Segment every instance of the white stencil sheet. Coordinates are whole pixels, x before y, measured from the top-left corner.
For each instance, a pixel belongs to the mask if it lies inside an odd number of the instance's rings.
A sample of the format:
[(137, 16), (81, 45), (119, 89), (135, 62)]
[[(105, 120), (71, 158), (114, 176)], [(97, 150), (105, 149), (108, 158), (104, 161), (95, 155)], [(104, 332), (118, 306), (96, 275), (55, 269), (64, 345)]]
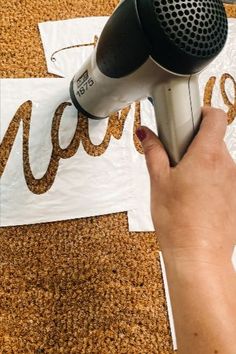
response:
[(79, 69), (82, 64), (92, 52), (94, 47), (95, 37), (99, 37), (103, 28), (105, 25), (109, 17), (106, 16), (102, 17), (88, 17), (57, 21), (50, 21), (38, 24), (40, 33), (45, 54), (48, 72), (64, 77), (72, 77)]
[[(234, 112), (236, 112), (236, 44), (236, 19), (228, 18), (229, 26), (229, 30), (227, 42), (224, 48), (218, 57), (201, 73), (199, 81), (200, 91), (201, 97), (203, 103), (203, 98), (206, 85), (210, 78), (216, 77), (214, 78), (216, 79), (212, 93), (212, 97), (211, 104), (214, 107), (223, 109), (227, 114), (230, 109), (234, 109)], [(230, 152), (234, 160), (236, 161), (236, 119), (234, 119), (234, 122), (228, 126), (225, 138), (225, 141)], [(223, 96), (221, 90), (221, 82), (229, 102), (226, 104), (224, 101)], [(227, 74), (228, 78), (224, 79), (225, 74)]]
[[(129, 162), (129, 144), (131, 132), (125, 128), (121, 139), (117, 140), (112, 137), (107, 150), (100, 156), (94, 157), (89, 155), (85, 152), (81, 142), (76, 153), (72, 157), (59, 160), (59, 165), (54, 182), (49, 190), (41, 194), (32, 193), (26, 183), (23, 167), (22, 144), (23, 128), (22, 117), (21, 122), (9, 157), (0, 181), (0, 195), (1, 199), (0, 222), (1, 226), (19, 225), (70, 219), (120, 212), (132, 209), (134, 205), (132, 172)], [(34, 178), (41, 178), (47, 170), (52, 152), (51, 130), (53, 117), (56, 110), (62, 102), (70, 102), (68, 90), (70, 81), (66, 79), (2, 79), (0, 83), (1, 87), (0, 122), (0, 142), (7, 133), (7, 129), (17, 110), (25, 101), (32, 100), (32, 115), (30, 124), (29, 145), (29, 160)], [(59, 140), (61, 148), (67, 148), (74, 135), (77, 122), (77, 111), (72, 105), (65, 108), (59, 130)], [(89, 135), (94, 145), (103, 142), (108, 120), (98, 121), (89, 120)]]

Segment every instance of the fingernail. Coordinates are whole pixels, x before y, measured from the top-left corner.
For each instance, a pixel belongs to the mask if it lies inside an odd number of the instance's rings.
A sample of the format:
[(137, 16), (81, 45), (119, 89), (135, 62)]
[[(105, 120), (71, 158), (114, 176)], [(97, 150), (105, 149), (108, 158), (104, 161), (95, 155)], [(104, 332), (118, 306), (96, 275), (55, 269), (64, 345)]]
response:
[(138, 128), (136, 132), (136, 134), (139, 140), (142, 142), (146, 137), (147, 136), (145, 130), (141, 128)]

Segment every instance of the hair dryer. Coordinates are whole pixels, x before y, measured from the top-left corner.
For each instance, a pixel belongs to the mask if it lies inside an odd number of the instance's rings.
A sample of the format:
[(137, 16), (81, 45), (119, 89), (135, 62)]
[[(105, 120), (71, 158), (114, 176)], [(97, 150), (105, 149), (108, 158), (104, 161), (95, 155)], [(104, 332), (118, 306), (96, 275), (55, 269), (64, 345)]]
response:
[(228, 29), (227, 17), (221, 0), (122, 0), (108, 21), (103, 30), (97, 45), (93, 53), (75, 75), (71, 82), (70, 91), (72, 101), (76, 108), (88, 117), (95, 119), (104, 118), (137, 100), (147, 97), (151, 98), (154, 106), (159, 137), (168, 153), (172, 165), (177, 164), (183, 156), (199, 127), (201, 119), (201, 106), (198, 82), (198, 75), (219, 53), (225, 45)]

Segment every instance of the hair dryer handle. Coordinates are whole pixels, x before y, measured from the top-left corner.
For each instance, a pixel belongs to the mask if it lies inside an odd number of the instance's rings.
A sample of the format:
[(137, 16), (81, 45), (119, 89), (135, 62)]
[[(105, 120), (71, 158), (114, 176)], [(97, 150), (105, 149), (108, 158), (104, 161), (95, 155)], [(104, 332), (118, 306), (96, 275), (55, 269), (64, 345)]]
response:
[(156, 115), (158, 133), (159, 137), (165, 148), (169, 156), (172, 165), (174, 166), (180, 161), (197, 132), (199, 128), (201, 120), (201, 106), (198, 81), (198, 75), (183, 77), (171, 77), (167, 80), (163, 81), (156, 86), (152, 93), (153, 102)]

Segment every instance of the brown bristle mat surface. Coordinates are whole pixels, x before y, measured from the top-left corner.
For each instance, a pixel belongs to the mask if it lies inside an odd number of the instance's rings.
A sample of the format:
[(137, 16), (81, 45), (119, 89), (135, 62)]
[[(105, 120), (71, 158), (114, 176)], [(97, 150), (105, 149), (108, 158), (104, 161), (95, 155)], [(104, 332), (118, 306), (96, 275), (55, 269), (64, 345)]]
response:
[[(0, 354), (84, 353), (108, 354), (117, 353), (132, 354), (173, 353), (166, 308), (162, 279), (158, 257), (158, 241), (155, 233), (129, 233), (126, 212), (112, 215), (29, 226), (0, 228)], [(109, 15), (117, 4), (117, 0), (75, 0), (21, 0), (15, 1), (1, 0), (1, 77), (23, 78), (32, 77), (55, 77), (47, 72), (42, 46), (37, 26), (38, 22), (88, 16)], [(236, 17), (235, 7), (227, 6), (228, 15)]]

